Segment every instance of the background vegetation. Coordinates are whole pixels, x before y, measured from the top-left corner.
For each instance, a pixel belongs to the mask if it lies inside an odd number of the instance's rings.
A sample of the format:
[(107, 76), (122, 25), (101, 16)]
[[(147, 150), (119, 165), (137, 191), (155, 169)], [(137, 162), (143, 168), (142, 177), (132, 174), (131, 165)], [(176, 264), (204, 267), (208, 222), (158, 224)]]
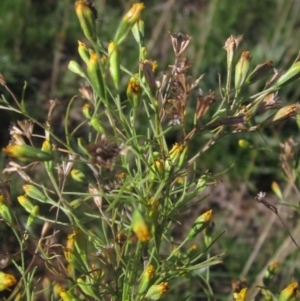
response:
[[(300, 142), (298, 127), (295, 120), (289, 120), (273, 127), (253, 133), (226, 137), (206, 154), (202, 156), (199, 165), (200, 171), (220, 175), (216, 186), (211, 187), (199, 210), (212, 207), (217, 213), (215, 219), (215, 231), (220, 232), (225, 226), (226, 232), (215, 246), (220, 251), (229, 251), (223, 265), (215, 268), (212, 272), (218, 294), (216, 298), (219, 300), (231, 290), (231, 281), (246, 277), (250, 284), (256, 279), (268, 259), (274, 255), (283, 245), (287, 236), (285, 230), (277, 219), (271, 218), (272, 212), (254, 202), (255, 195), (260, 191), (266, 191), (274, 201), (286, 206), (279, 207), (290, 229), (296, 228), (299, 223), (298, 209), (292, 210), (288, 208), (298, 206), (299, 199), (294, 185), (282, 171), (280, 161), (280, 144), (293, 135), (296, 142)], [(226, 51), (222, 48), (226, 39), (231, 35), (244, 34), (244, 40), (239, 51), (250, 50), (252, 57), (252, 67), (268, 60), (273, 60), (275, 68), (286, 70), (295, 59), (300, 48), (300, 20), (299, 16), (300, 2), (296, 0), (234, 1), (230, 0), (184, 1), (168, 0), (170, 1), (144, 1), (146, 8), (143, 17), (145, 25), (147, 56), (159, 62), (157, 74), (173, 63), (172, 48), (169, 33), (180, 32), (191, 35), (193, 39), (186, 54), (189, 58), (192, 66), (191, 71), (194, 77), (206, 74), (200, 85), (204, 92), (215, 91), (219, 98), (218, 73), (223, 79), (226, 74)], [(77, 50), (77, 40), (84, 40), (74, 9), (74, 0), (44, 0), (43, 2), (35, 0), (3, 0), (1, 4), (0, 17), (0, 72), (4, 75), (9, 87), (20, 97), (26, 79), (27, 84), (26, 95), (27, 106), (35, 118), (39, 119), (48, 112), (48, 99), (58, 99), (62, 106), (55, 116), (56, 130), (58, 134), (62, 131), (64, 119), (63, 112), (70, 99), (78, 92), (78, 88), (83, 81), (67, 69), (69, 61), (74, 59), (79, 61)], [(115, 33), (118, 21), (131, 5), (131, 1), (95, 1), (98, 12), (97, 25), (104, 41), (108, 42)], [(283, 287), (294, 279), (299, 278), (299, 268), (295, 263), (299, 258), (299, 250), (286, 257), (274, 288)], [(299, 81), (294, 84), (286, 86), (280, 93), (280, 101), (285, 104), (297, 103), (300, 96)], [(6, 146), (9, 138), (8, 127), (10, 122), (16, 120), (17, 116), (1, 111), (0, 122), (1, 147)], [(138, 58), (130, 38), (122, 46), (122, 52), (127, 52), (121, 63), (126, 67), (138, 66)], [(275, 198), (270, 185), (276, 180), (282, 188), (284, 196), (281, 200)], [(78, 103), (78, 112), (73, 112), (70, 121), (70, 128), (80, 120), (81, 108), (82, 104)], [(249, 141), (253, 148), (243, 149), (238, 146), (238, 141), (241, 137)], [(194, 144), (190, 152), (195, 152), (202, 142), (199, 138)], [(250, 87), (250, 93), (254, 93), (263, 83), (257, 83)], [(128, 78), (124, 76), (120, 81), (125, 93)], [(174, 143), (179, 138), (170, 134), (169, 143)], [(253, 249), (260, 238), (262, 244), (261, 248)], [(14, 193), (18, 196), (20, 188), (16, 187)], [(139, 122), (143, 126), (143, 116)], [(299, 169), (295, 168), (296, 176)], [(5, 162), (2, 157), (2, 167)], [(2, 88), (1, 93), (6, 93)]]

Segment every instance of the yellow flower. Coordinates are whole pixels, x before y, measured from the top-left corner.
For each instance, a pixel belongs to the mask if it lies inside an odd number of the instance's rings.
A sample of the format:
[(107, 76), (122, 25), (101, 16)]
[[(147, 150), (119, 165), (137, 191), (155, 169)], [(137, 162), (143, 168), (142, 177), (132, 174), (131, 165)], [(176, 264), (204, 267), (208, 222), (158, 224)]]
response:
[(147, 222), (145, 220), (140, 211), (136, 210), (135, 210), (132, 217), (132, 229), (133, 231), (136, 235), (138, 239), (142, 242), (148, 242), (152, 237), (151, 231), (149, 226)]
[(283, 290), (281, 292), (279, 296), (279, 297), (278, 301), (295, 301), (296, 299), (296, 298), (298, 287), (299, 286), (297, 282), (294, 282), (289, 285)]
[(149, 289), (145, 297), (151, 300), (158, 300), (168, 291), (170, 287), (168, 282), (163, 282), (161, 283), (156, 285), (152, 285)]
[(243, 288), (239, 293), (234, 293), (234, 299), (237, 301), (244, 301), (246, 300), (247, 288)]
[(8, 155), (10, 157), (12, 157), (24, 162), (29, 161), (29, 162), (38, 161), (49, 161), (53, 159), (52, 155), (39, 149), (32, 147), (28, 145), (17, 145), (11, 144), (1, 150)]
[(0, 291), (3, 291), (16, 284), (17, 280), (16, 279), (13, 275), (4, 273), (5, 272), (0, 271)]

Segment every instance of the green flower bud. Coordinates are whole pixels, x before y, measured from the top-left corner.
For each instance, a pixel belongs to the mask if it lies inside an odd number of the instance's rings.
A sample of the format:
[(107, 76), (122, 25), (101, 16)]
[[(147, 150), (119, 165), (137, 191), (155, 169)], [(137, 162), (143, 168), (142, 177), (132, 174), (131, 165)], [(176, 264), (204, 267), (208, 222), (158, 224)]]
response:
[(244, 149), (248, 149), (253, 147), (252, 146), (247, 140), (241, 139), (238, 141), (239, 148), (240, 147)]
[(73, 180), (78, 181), (76, 182), (86, 183), (87, 181), (85, 174), (81, 171), (77, 169), (72, 169), (71, 173), (70, 173)]
[(31, 212), (34, 206), (29, 198), (25, 195), (22, 195), (17, 197), (19, 203), (28, 213), (32, 213)]
[(104, 133), (104, 129), (100, 121), (97, 117), (95, 117), (90, 120), (90, 125), (99, 133)]
[(80, 76), (84, 78), (86, 78), (86, 76), (81, 67), (76, 61), (72, 60), (71, 60), (68, 65), (68, 69), (74, 73), (79, 75)]
[(251, 58), (250, 53), (249, 51), (246, 51), (242, 53), (241, 57), (236, 65), (235, 74), (235, 86), (236, 92), (237, 94), (240, 90), (247, 76), (249, 70)]
[(43, 203), (47, 203), (48, 199), (48, 197), (41, 191), (36, 187), (34, 185), (26, 184), (27, 185), (23, 185), (23, 190), (25, 191), (26, 195), (33, 199)]
[(269, 265), (267, 270), (264, 276), (264, 280), (263, 278), (264, 283), (268, 280), (274, 279), (272, 278), (278, 273), (279, 269), (279, 262), (277, 261), (273, 261), (275, 262), (270, 263), (270, 265)]
[(88, 2), (90, 1), (76, 1), (75, 4), (75, 9), (79, 22), (84, 34), (88, 40), (95, 44), (96, 41), (96, 16), (97, 12), (96, 12), (94, 7)]
[(78, 301), (81, 299), (75, 298), (75, 297), (72, 293), (67, 291), (60, 286), (58, 284), (56, 287), (56, 291), (60, 297), (63, 301)]
[(14, 223), (13, 222), (13, 215), (10, 208), (6, 203), (4, 198), (1, 194), (0, 196), (0, 215), (4, 220), (6, 222), (10, 224)]
[(86, 103), (82, 108), (82, 112), (85, 118), (90, 119), (91, 119), (91, 115), (90, 111), (91, 107), (90, 105)]
[(273, 181), (271, 184), (271, 188), (272, 190), (275, 194), (280, 200), (283, 200), (283, 195), (281, 190), (277, 182)]
[(126, 13), (121, 22), (116, 33), (114, 40), (116, 46), (120, 45), (126, 38), (131, 29), (140, 17), (142, 11), (145, 7), (143, 3), (135, 3), (127, 13)]
[(142, 46), (144, 42), (144, 22), (140, 19), (138, 19), (136, 23), (133, 25), (132, 30), (133, 35), (135, 39), (140, 46)]
[(296, 301), (297, 292), (298, 288), (298, 284), (297, 282), (293, 282), (283, 290), (281, 292), (279, 296), (278, 301)]
[(1, 150), (5, 153), (10, 157), (15, 158), (21, 161), (27, 162), (42, 161), (48, 161), (53, 160), (53, 156), (50, 154), (36, 148), (32, 147), (28, 145), (15, 145), (11, 144)]
[(187, 236), (187, 238), (190, 240), (197, 236), (196, 235), (202, 231), (208, 226), (212, 219), (213, 214), (213, 210), (209, 210), (198, 217), (193, 224)]
[(148, 291), (145, 297), (147, 299), (154, 300), (158, 300), (168, 291), (170, 287), (168, 282), (162, 282), (162, 283), (154, 285), (151, 286)]
[(32, 209), (26, 223), (26, 227), (28, 228), (35, 220), (38, 216), (39, 212), (39, 206), (37, 205), (35, 205)]
[(245, 82), (250, 85), (259, 80), (265, 77), (270, 74), (273, 69), (273, 62), (269, 60), (269, 61), (266, 62), (258, 65), (255, 68), (247, 78)]
[(141, 88), (139, 79), (138, 74), (136, 75), (131, 77), (128, 83), (126, 92), (129, 100), (134, 109), (137, 109), (139, 106), (140, 102), (140, 98), (142, 90)]
[(13, 275), (5, 273), (1, 271), (0, 272), (0, 291), (2, 291), (6, 290), (10, 287), (16, 284), (17, 280), (16, 279)]
[(108, 48), (109, 63), (110, 65), (109, 70), (115, 86), (117, 90), (119, 89), (120, 73), (120, 62), (119, 51), (118, 47), (113, 43), (115, 42), (110, 42)]
[(133, 212), (132, 219), (132, 229), (133, 231), (136, 235), (139, 240), (143, 242), (147, 242), (152, 238), (152, 234), (150, 229), (149, 224), (148, 224), (143, 216), (140, 211), (136, 210)]
[(87, 65), (87, 72), (91, 83), (93, 88), (94, 88), (98, 95), (101, 99), (104, 99), (105, 95), (104, 90), (104, 84), (102, 75), (100, 67), (100, 63), (97, 55), (95, 52), (91, 52), (89, 61)]
[(151, 280), (153, 279), (155, 271), (154, 267), (152, 265), (148, 265), (150, 266), (147, 266), (143, 273), (139, 282), (138, 292), (140, 295), (144, 294), (144, 293), (149, 286)]
[(86, 46), (85, 44), (80, 41), (78, 41), (78, 52), (82, 60), (87, 64), (90, 58), (90, 55), (89, 50)]

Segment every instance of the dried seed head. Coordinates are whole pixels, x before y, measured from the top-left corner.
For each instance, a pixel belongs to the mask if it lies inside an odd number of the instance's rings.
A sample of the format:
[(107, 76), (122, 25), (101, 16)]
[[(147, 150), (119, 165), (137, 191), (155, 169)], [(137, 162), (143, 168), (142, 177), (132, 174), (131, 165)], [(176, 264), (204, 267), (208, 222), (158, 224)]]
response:
[(96, 144), (91, 144), (86, 146), (86, 148), (91, 158), (91, 160), (94, 164), (110, 169), (112, 168), (114, 163), (114, 159), (119, 155), (124, 155), (129, 149), (129, 148), (122, 145), (121, 146), (111, 143), (107, 141), (104, 135), (102, 135), (100, 141)]
[(170, 34), (173, 48), (175, 55), (176, 59), (177, 58), (182, 55), (182, 54), (188, 46), (192, 38), (190, 36), (182, 34), (183, 33), (179, 33), (177, 34)]
[(223, 48), (227, 51), (227, 63), (231, 65), (234, 54), (239, 45), (243, 38), (243, 35), (236, 36), (238, 37), (231, 36), (227, 39)]

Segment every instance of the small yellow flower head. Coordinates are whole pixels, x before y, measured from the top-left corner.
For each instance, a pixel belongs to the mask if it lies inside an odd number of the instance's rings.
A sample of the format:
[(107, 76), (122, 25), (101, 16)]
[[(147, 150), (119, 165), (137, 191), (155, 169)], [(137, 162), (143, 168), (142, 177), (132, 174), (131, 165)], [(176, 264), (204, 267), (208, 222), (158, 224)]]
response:
[(62, 286), (56, 285), (55, 290), (56, 288), (56, 291), (63, 301), (71, 301), (78, 300), (72, 295), (74, 294), (72, 294), (61, 287)]
[(91, 106), (87, 103), (85, 103), (82, 108), (82, 112), (84, 117), (88, 119), (91, 119)]
[(138, 20), (140, 18), (141, 14), (142, 11), (145, 7), (143, 3), (135, 3), (131, 8), (124, 16), (119, 26), (116, 34), (114, 39), (115, 45), (120, 45), (126, 38), (133, 26)]
[(13, 275), (4, 273), (5, 272), (0, 271), (0, 291), (3, 291), (16, 284), (17, 280), (16, 279)]
[(201, 215), (196, 219), (189, 232), (187, 237), (189, 238), (187, 239), (193, 239), (195, 236), (206, 228), (212, 220), (213, 215), (213, 211), (211, 210), (209, 210)]
[(138, 77), (138, 75), (131, 77), (128, 83), (126, 92), (129, 100), (134, 108), (138, 108), (138, 107), (140, 103), (140, 96), (142, 91)]
[(51, 144), (49, 140), (45, 140), (42, 145), (42, 151), (43, 151), (50, 154), (52, 153), (52, 149)]
[(40, 161), (48, 161), (53, 160), (53, 159), (52, 155), (39, 149), (32, 147), (28, 145), (17, 145), (11, 144), (1, 150), (10, 157), (15, 158), (21, 161), (27, 162)]
[(97, 13), (94, 7), (87, 1), (80, 0), (75, 2), (75, 10), (81, 27), (86, 38), (92, 42), (96, 42), (96, 15)]
[(140, 17), (142, 11), (145, 7), (143, 3), (136, 3), (132, 5), (131, 9), (127, 12), (123, 18), (123, 21), (127, 21), (126, 22), (133, 25)]
[(27, 196), (28, 195), (22, 195), (17, 197), (19, 204), (29, 213), (31, 212), (34, 206), (31, 201)]
[(78, 169), (72, 169), (71, 174), (72, 179), (78, 182), (85, 183), (86, 183), (87, 180), (85, 174), (83, 172)]
[(149, 226), (147, 222), (145, 220), (143, 216), (140, 211), (136, 210), (135, 210), (132, 217), (132, 229), (133, 231), (136, 235), (138, 239), (142, 242), (148, 242), (152, 237), (151, 231)]
[(279, 297), (278, 301), (295, 301), (296, 299), (297, 292), (298, 288), (298, 284), (297, 282), (293, 282), (283, 290), (281, 292), (279, 296)]
[(279, 185), (277, 182), (273, 181), (271, 184), (271, 188), (272, 190), (280, 200), (283, 200), (283, 195)]
[(72, 233), (67, 236), (66, 247), (69, 250), (74, 250), (75, 240), (75, 235), (76, 234)]
[(182, 166), (185, 160), (187, 151), (187, 145), (184, 143), (175, 143), (172, 148), (169, 152), (169, 156), (171, 161), (173, 165), (177, 165), (180, 167)]
[(144, 271), (141, 278), (138, 290), (138, 292), (140, 295), (144, 293), (148, 287), (150, 283), (150, 282), (153, 278), (155, 273), (155, 270), (153, 266), (151, 265), (149, 265)]
[(247, 292), (247, 288), (243, 288), (239, 293), (234, 293), (234, 299), (237, 301), (246, 301)]
[(78, 52), (83, 61), (87, 64), (89, 60), (90, 55), (89, 54), (89, 50), (86, 46), (85, 44), (80, 41), (78, 41)]
[(168, 282), (163, 282), (161, 283), (156, 285), (152, 285), (149, 289), (145, 297), (148, 299), (153, 300), (158, 300), (168, 291), (170, 287)]
[(89, 77), (91, 84), (94, 89), (102, 99), (105, 98), (104, 87), (103, 79), (99, 63), (100, 63), (97, 55), (95, 52), (91, 52), (90, 54), (90, 58), (87, 64), (87, 73)]

